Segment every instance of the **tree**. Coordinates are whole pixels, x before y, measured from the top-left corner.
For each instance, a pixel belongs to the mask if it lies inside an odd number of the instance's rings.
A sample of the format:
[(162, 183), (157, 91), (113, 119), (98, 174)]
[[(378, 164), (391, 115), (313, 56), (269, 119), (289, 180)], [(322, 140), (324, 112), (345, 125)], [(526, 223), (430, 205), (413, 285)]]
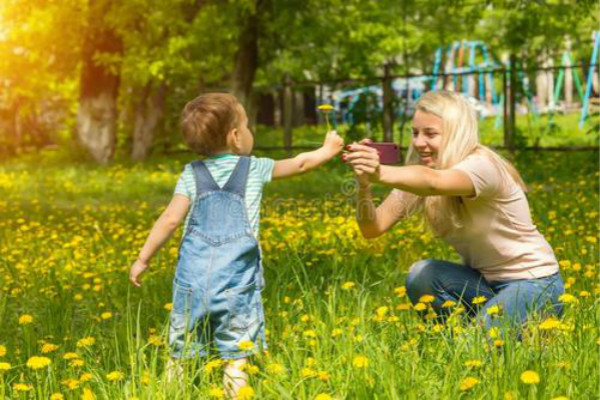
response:
[(107, 20), (110, 12), (110, 2), (106, 0), (91, 0), (89, 4), (88, 16), (86, 33), (82, 50), (82, 62), (80, 84), (79, 109), (77, 115), (77, 136), (81, 143), (98, 163), (108, 163), (114, 154), (116, 139), (117, 113), (117, 100), (119, 91), (120, 73), (120, 63), (123, 51), (122, 39)]

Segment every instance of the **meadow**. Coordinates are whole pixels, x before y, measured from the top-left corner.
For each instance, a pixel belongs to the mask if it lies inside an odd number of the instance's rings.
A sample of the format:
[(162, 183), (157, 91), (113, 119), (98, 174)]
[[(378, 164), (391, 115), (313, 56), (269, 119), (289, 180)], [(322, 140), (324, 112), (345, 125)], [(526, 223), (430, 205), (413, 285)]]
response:
[[(354, 219), (354, 188), (352, 174), (338, 159), (321, 170), (289, 181), (272, 182), (263, 197), (261, 236), (267, 285), (264, 294), (269, 351), (255, 356), (247, 370), (251, 377), (245, 399), (590, 399), (599, 397), (599, 339), (598, 190), (598, 152), (520, 152), (513, 158), (530, 189), (528, 195), (535, 222), (555, 250), (566, 285), (565, 314), (561, 319), (541, 317), (528, 323), (521, 342), (511, 336), (499, 337), (463, 317), (459, 306), (447, 324), (437, 323), (425, 298), (415, 311), (405, 293), (404, 280), (410, 264), (424, 258), (440, 258), (458, 261), (457, 254), (434, 237), (418, 216), (400, 223), (391, 232), (375, 240), (363, 240)], [(65, 162), (41, 155), (23, 157), (0, 165), (0, 399), (222, 399), (221, 362), (215, 357), (187, 364), (182, 381), (166, 383), (164, 369), (169, 354), (166, 343), (172, 284), (180, 233), (156, 256), (140, 290), (130, 285), (127, 273), (155, 219), (165, 207), (184, 164), (193, 158), (189, 153), (135, 165), (120, 162), (107, 167)], [(380, 198), (388, 191), (376, 188)]]

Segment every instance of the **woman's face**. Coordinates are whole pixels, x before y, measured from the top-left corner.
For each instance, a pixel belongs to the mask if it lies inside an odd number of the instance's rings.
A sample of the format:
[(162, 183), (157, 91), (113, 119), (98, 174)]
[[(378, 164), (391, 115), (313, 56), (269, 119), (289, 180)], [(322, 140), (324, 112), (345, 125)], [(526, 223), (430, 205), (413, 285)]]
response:
[(435, 167), (442, 138), (442, 120), (437, 116), (417, 110), (413, 118), (412, 137), (412, 143), (415, 151), (418, 153), (421, 165), (433, 168)]

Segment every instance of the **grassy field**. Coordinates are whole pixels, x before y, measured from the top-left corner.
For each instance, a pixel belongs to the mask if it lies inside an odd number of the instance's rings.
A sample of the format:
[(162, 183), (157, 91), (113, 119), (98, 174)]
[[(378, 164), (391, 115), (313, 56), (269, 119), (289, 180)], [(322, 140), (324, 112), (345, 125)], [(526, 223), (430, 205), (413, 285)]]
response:
[[(248, 370), (255, 399), (598, 399), (599, 371), (598, 152), (554, 153), (517, 153), (515, 161), (530, 188), (529, 197), (535, 221), (556, 251), (567, 290), (564, 318), (531, 321), (522, 340), (490, 338), (488, 332), (460, 317), (443, 326), (431, 318), (421, 319), (406, 297), (404, 286), (406, 271), (413, 262), (425, 258), (458, 259), (452, 250), (433, 237), (418, 218), (407, 220), (379, 239), (368, 241), (361, 238), (354, 217), (352, 174), (337, 160), (316, 173), (270, 184), (264, 196), (261, 229), (267, 284), (264, 294), (270, 352), (256, 356)], [(113, 165), (105, 168), (51, 161), (43, 157), (15, 160), (0, 167), (0, 398), (29, 399), (201, 399), (222, 397), (221, 366), (216, 358), (188, 364), (183, 381), (165, 384), (164, 366), (169, 356), (166, 341), (172, 282), (179, 238), (175, 236), (154, 260), (140, 290), (128, 283), (128, 271), (151, 226), (168, 201), (179, 173), (190, 154), (133, 166)], [(377, 194), (382, 197), (388, 191), (378, 187)]]

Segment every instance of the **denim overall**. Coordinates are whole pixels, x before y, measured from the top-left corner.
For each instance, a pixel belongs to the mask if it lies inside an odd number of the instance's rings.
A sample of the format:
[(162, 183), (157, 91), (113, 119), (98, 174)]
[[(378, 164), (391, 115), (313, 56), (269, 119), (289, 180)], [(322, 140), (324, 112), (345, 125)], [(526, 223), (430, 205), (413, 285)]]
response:
[(173, 284), (173, 305), (170, 322), (169, 341), (173, 358), (189, 358), (207, 355), (212, 340), (221, 358), (228, 359), (244, 358), (253, 351), (240, 351), (239, 342), (250, 341), (257, 347), (265, 347), (264, 316), (261, 299), (261, 291), (264, 285), (259, 244), (252, 231), (244, 200), (251, 158), (241, 156), (226, 184), (220, 188), (202, 161), (192, 163), (197, 193), (191, 215), (179, 251), (179, 258)]

